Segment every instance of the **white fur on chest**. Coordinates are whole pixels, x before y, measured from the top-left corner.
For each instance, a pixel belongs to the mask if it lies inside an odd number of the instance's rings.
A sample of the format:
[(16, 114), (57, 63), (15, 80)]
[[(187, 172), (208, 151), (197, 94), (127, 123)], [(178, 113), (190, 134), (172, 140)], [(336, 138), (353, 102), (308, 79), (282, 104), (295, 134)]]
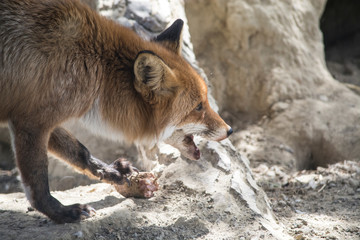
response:
[(121, 142), (126, 141), (124, 134), (121, 131), (112, 129), (109, 125), (102, 117), (99, 110), (98, 104), (98, 100), (95, 100), (95, 101), (92, 108), (80, 119), (84, 126), (88, 129), (93, 133), (99, 136), (101, 136), (108, 139)]
[(164, 141), (172, 135), (176, 129), (176, 127), (171, 125), (170, 125), (166, 127), (165, 128), (159, 135), (159, 136), (151, 138), (150, 137), (141, 139), (137, 139), (135, 142), (136, 145), (146, 146), (150, 148), (154, 147), (158, 142), (162, 142)]
[[(81, 118), (81, 122), (85, 125), (85, 127), (95, 134), (111, 140), (123, 142), (128, 142), (125, 136), (122, 132), (117, 129), (113, 129), (102, 117), (99, 111), (98, 100), (96, 100), (93, 106), (90, 111), (89, 111)], [(141, 138), (135, 140), (134, 144), (150, 147), (154, 147), (158, 142), (162, 142), (171, 136), (176, 129), (176, 127), (172, 125), (169, 125), (157, 136)]]

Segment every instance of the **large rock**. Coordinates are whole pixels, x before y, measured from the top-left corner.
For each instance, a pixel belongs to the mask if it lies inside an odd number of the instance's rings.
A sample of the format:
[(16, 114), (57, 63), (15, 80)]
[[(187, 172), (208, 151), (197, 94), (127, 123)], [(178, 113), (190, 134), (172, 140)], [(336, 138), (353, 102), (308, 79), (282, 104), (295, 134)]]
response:
[(194, 48), (201, 65), (211, 77), (215, 97), (223, 108), (252, 113), (258, 115), (266, 111), (274, 103), (288, 99), (301, 98), (314, 95), (314, 89), (323, 85), (330, 77), (325, 67), (321, 32), (318, 27), (318, 23), (325, 1), (286, 1), (261, 1), (217, 0), (210, 1), (200, 0), (186, 2)]
[(284, 151), (285, 154), (291, 153), (291, 157), (283, 157), (284, 161), (293, 161), (289, 158), (295, 158), (298, 169), (313, 168), (319, 165), (323, 166), (341, 160), (358, 158), (360, 151), (360, 139), (359, 114), (360, 98), (341, 83), (333, 79), (326, 67), (324, 57), (324, 47), (319, 26), (319, 20), (325, 6), (326, 0), (316, 1), (280, 1), (272, 0), (264, 1), (240, 0), (214, 1), (200, 0), (196, 1), (187, 1), (186, 5), (195, 52), (201, 65), (210, 77), (215, 98), (219, 100), (221, 108), (236, 113), (240, 112), (248, 117), (255, 119), (263, 118), (260, 124), (264, 129), (262, 136), (271, 140), (262, 148), (255, 151), (265, 151), (263, 155), (267, 159), (272, 156), (272, 139), (276, 139), (292, 151)]

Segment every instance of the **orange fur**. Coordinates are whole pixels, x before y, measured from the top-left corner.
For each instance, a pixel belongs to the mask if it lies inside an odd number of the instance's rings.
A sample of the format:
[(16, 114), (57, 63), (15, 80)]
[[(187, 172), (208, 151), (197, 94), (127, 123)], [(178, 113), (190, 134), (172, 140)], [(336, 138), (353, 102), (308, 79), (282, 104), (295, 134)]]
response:
[(0, 122), (8, 122), (12, 137), (17, 162), (27, 194), (33, 206), (58, 222), (69, 222), (79, 220), (83, 211), (88, 211), (88, 207), (81, 205), (63, 206), (49, 194), (47, 175), (47, 149), (85, 173), (102, 178), (108, 182), (119, 183), (130, 168), (125, 164), (114, 164), (109, 166), (91, 156), (87, 149), (67, 132), (57, 126), (71, 118), (79, 118), (92, 129), (105, 136), (139, 144), (153, 145), (158, 141), (167, 140), (175, 146), (185, 150), (185, 156), (197, 160), (201, 155), (192, 140), (192, 134), (200, 135), (210, 140), (220, 140), (227, 137), (231, 132), (231, 128), (210, 108), (207, 98), (207, 87), (204, 81), (180, 55), (182, 21), (178, 20), (169, 28), (152, 41), (145, 41), (131, 30), (100, 16), (88, 7), (75, 0), (0, 0)]

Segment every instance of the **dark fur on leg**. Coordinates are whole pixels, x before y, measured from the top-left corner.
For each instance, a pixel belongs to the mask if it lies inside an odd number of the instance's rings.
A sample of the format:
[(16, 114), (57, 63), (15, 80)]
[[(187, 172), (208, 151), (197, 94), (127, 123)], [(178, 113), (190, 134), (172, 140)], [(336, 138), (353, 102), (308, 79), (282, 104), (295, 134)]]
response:
[(51, 152), (63, 160), (67, 162), (73, 166), (79, 171), (84, 173), (91, 177), (96, 178), (109, 183), (116, 184), (122, 184), (127, 181), (127, 177), (131, 175), (133, 171), (136, 171), (129, 162), (122, 158), (115, 161), (111, 164), (107, 164), (100, 160), (92, 156), (86, 147), (82, 144), (66, 130), (59, 127), (54, 129), (50, 136), (48, 148), (50, 152)]

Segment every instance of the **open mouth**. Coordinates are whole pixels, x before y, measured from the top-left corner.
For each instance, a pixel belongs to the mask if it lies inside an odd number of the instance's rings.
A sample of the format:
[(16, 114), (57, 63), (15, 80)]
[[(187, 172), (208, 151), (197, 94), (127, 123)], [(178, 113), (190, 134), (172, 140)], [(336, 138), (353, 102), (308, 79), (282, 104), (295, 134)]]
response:
[(169, 144), (176, 148), (180, 151), (183, 156), (191, 160), (196, 160), (200, 159), (201, 154), (199, 149), (196, 145), (194, 141), (194, 135), (192, 134), (185, 134), (182, 130), (178, 130), (172, 134), (169, 138), (165, 140), (165, 143)]
[(183, 139), (183, 143), (185, 146), (186, 150), (186, 154), (183, 153), (185, 156), (193, 160), (197, 160), (200, 158), (201, 154), (199, 149), (194, 142), (194, 136), (192, 135), (185, 135), (185, 138)]
[[(200, 131), (189, 133), (190, 131), (185, 132), (183, 129), (179, 129), (175, 131), (174, 131), (170, 137), (164, 140), (164, 142), (176, 148), (180, 151), (183, 156), (191, 160), (199, 160), (201, 156), (200, 150), (199, 149), (196, 145), (194, 141), (194, 135), (197, 136), (201, 136), (205, 138), (203, 139), (211, 140), (220, 141), (228, 137), (226, 136), (221, 136), (217, 139), (212, 136), (215, 134), (208, 134), (208, 132)], [(230, 130), (229, 130), (227, 135), (231, 134)], [(212, 135), (211, 139), (208, 135)]]

